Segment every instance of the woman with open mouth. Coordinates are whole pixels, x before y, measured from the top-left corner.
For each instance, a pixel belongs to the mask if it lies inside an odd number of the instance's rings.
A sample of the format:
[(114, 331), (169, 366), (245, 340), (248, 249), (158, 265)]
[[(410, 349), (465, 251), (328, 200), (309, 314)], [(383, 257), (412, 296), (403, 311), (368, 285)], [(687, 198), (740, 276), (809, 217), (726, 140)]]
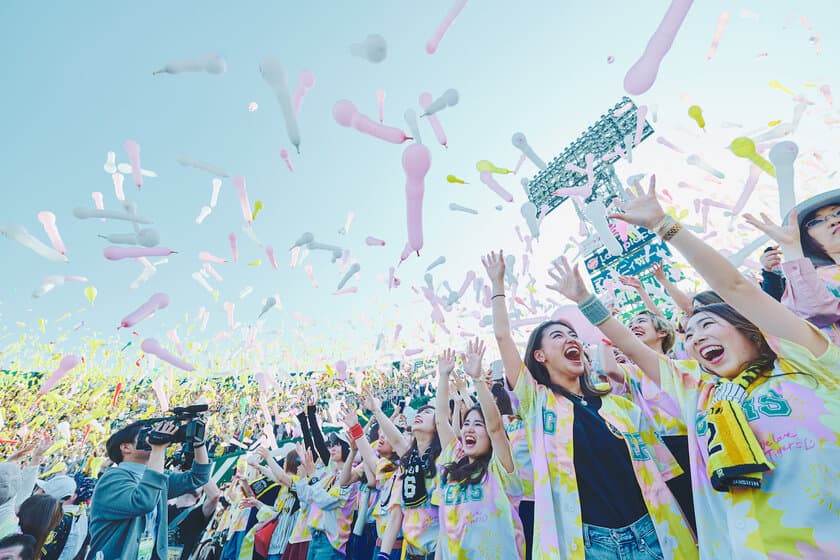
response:
[(555, 274), (562, 293), (579, 304), (587, 318), (628, 355), (645, 374), (647, 385), (643, 392), (655, 401), (659, 389), (675, 398), (688, 428), (700, 557), (745, 559), (788, 558), (840, 558), (837, 506), (840, 501), (837, 478), (840, 467), (840, 380), (840, 349), (815, 327), (797, 316), (743, 276), (724, 257), (664, 213), (657, 199), (654, 179), (647, 193), (643, 189), (620, 207), (626, 213), (609, 215), (656, 232), (675, 247), (726, 303), (697, 307), (686, 326), (686, 345), (692, 360), (680, 361), (666, 359), (640, 342), (632, 332), (610, 316), (609, 312), (587, 290), (577, 270), (564, 259)]
[(549, 321), (541, 324), (530, 335), (523, 361), (514, 341), (505, 302), (505, 264), (502, 252), (488, 254), (482, 260), (493, 287), (492, 303), (494, 332), (501, 353), (506, 379), (519, 401), (519, 414), (523, 419), (531, 453), (534, 476), (535, 515), (533, 559), (664, 558), (696, 559), (697, 549), (693, 536), (664, 480), (682, 473), (672, 456), (660, 442), (640, 409), (629, 400), (595, 386), (575, 327), (566, 321)]
[(436, 421), (444, 450), (441, 455), (443, 466), (440, 511), (441, 530), (440, 559), (522, 560), (525, 550), (524, 536), (516, 507), (523, 494), (523, 484), (518, 475), (501, 415), (493, 395), (482, 378), (482, 363), (485, 347), (480, 338), (469, 343), (464, 359), (464, 372), (474, 380), (479, 403), (468, 410), (461, 427), (461, 442), (457, 439), (449, 418), (449, 380), (455, 365), (455, 352), (446, 350), (439, 359), (439, 382), (436, 398)]

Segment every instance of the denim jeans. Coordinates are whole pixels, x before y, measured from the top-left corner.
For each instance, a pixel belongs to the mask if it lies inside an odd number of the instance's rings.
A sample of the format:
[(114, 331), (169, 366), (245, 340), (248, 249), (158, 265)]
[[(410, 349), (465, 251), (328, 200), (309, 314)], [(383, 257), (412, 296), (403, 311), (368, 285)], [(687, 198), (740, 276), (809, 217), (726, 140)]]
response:
[(321, 531), (312, 531), (312, 538), (310, 542), (307, 556), (307, 560), (344, 560), (346, 555), (333, 548), (325, 534)]
[(611, 529), (585, 524), (583, 530), (586, 560), (663, 560), (663, 556), (653, 523), (649, 515), (645, 515), (634, 523), (623, 528)]

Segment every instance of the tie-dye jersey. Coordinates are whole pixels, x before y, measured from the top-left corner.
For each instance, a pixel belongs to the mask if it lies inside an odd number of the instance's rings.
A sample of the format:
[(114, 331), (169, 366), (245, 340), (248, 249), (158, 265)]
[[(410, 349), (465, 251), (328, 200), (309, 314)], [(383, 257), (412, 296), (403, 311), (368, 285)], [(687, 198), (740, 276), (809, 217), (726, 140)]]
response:
[[(561, 395), (556, 395), (546, 387), (537, 383), (523, 365), (515, 390), (520, 402), (519, 413), (525, 423), (534, 471), (535, 514), (533, 548), (533, 559), (585, 559), (581, 512), (574, 462), (573, 424), (574, 404)], [(615, 433), (621, 433), (626, 443), (633, 468), (649, 513), (654, 523), (661, 548), (666, 559), (691, 559), (697, 557), (697, 549), (692, 535), (675, 500), (664, 481), (680, 474), (681, 470), (666, 447), (659, 441), (653, 428), (636, 405), (626, 398), (606, 395), (598, 412)]]
[(652, 393), (646, 394), (645, 390), (651, 385), (642, 381), (646, 378), (640, 368), (631, 363), (619, 364), (619, 367), (624, 374), (624, 384), (617, 384), (611, 378), (610, 383), (614, 395), (624, 396), (640, 407), (655, 429), (659, 436), (686, 436), (687, 428), (682, 416), (678, 402), (671, 396), (657, 389)]
[(402, 498), (402, 476), (397, 476), (392, 491), (392, 498), (389, 508), (400, 507), (403, 512), (403, 520), (402, 527), (404, 542), (408, 553), (416, 555), (435, 553), (439, 536), (439, 495), (436, 490), (439, 482), (441, 466), (440, 457), (436, 463), (437, 475), (424, 479), (428, 498), (422, 506), (411, 508), (406, 507)]
[[(688, 427), (693, 491), (701, 559), (735, 558), (742, 560), (807, 558), (812, 559), (840, 559), (840, 348), (833, 345), (820, 357), (815, 357), (806, 349), (792, 342), (766, 336), (771, 347), (779, 356), (771, 377), (753, 388), (743, 406), (749, 425), (774, 469), (763, 476), (763, 486), (759, 489), (736, 488), (728, 492), (717, 492), (712, 487), (707, 473), (709, 428), (705, 412), (717, 381), (716, 377), (703, 373), (696, 361), (675, 361), (664, 358), (660, 361), (661, 389), (678, 400)], [(653, 383), (647, 379), (646, 395), (657, 391)], [(778, 374), (801, 372), (793, 375)]]
[[(464, 485), (456, 483), (442, 483), (440, 489), (440, 532), (441, 540), (439, 556), (442, 560), (516, 560), (524, 557), (524, 534), (517, 510), (522, 493), (522, 484), (516, 472), (508, 474), (494, 453), (487, 467), (487, 473), (480, 483)], [(460, 447), (455, 439), (442, 453), (440, 462), (444, 465), (456, 461), (460, 455)]]
[(396, 478), (396, 468), (390, 460), (386, 458), (380, 458), (376, 468), (376, 472), (377, 488), (378, 492), (376, 501), (371, 507), (373, 511), (372, 515), (376, 523), (377, 533), (380, 538), (383, 536), (389, 519), (388, 506), (392, 499)]
[(781, 302), (799, 316), (817, 325), (835, 344), (840, 344), (840, 265), (832, 265), (815, 268), (811, 261), (805, 257), (781, 263), (786, 280), (786, 285)]
[(350, 534), (352, 518), (358, 491), (358, 483), (354, 483), (346, 487), (341, 487), (337, 482), (338, 473), (334, 472), (314, 485), (310, 485), (305, 481), (299, 481), (295, 486), (300, 502), (310, 504), (306, 516), (310, 530), (323, 532), (334, 549), (343, 552)]
[[(299, 509), (300, 513), (292, 531), (291, 535), (289, 539), (289, 543), (292, 544), (311, 541), (311, 534), (308, 525), (308, 520), (309, 504), (299, 500)], [(300, 479), (297, 475), (292, 475), (292, 488), (294, 488)]]
[(517, 475), (521, 480), (523, 488), (522, 501), (534, 501), (533, 469), (530, 452), (528, 445), (527, 437), (523, 420), (517, 416), (504, 417), (505, 425), (505, 429), (508, 435), (514, 460), (516, 464)]

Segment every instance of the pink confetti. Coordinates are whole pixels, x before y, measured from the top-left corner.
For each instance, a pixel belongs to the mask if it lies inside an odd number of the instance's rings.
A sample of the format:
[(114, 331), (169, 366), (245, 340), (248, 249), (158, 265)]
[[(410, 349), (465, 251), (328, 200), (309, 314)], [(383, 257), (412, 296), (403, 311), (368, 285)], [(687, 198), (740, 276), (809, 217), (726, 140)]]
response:
[(711, 60), (716, 52), (721, 38), (730, 16), (729, 12), (723, 11), (718, 19), (716, 31), (706, 59)]
[(121, 173), (115, 173), (111, 175), (114, 186), (114, 189), (116, 198), (120, 201), (125, 201), (125, 196), (123, 188), (124, 177)]
[(365, 241), (365, 243), (369, 246), (385, 246), (386, 242), (382, 240), (371, 236), (368, 236)]
[(313, 269), (312, 266), (307, 264), (304, 268), (305, 272), (309, 278), (314, 288), (319, 288), (319, 285), (314, 275)]
[(223, 263), (227, 262), (227, 260), (216, 256), (211, 254), (211, 253), (203, 251), (199, 253), (199, 259), (206, 261), (218, 263)]
[(272, 267), (276, 270), (278, 270), (278, 266), (275, 259), (274, 248), (270, 245), (266, 247), (266, 253), (268, 257), (270, 263)]

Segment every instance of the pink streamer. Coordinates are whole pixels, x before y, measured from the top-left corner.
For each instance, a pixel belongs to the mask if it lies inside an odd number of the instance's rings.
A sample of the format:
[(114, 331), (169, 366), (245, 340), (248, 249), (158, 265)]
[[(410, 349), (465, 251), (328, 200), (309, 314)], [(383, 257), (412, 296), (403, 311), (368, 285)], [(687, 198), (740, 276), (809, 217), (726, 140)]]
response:
[[(432, 128), (438, 142), (447, 149), (448, 147), (446, 135), (438, 119), (436, 114), (432, 114), (425, 117)], [(421, 108), (425, 110), (434, 101), (430, 92), (423, 92), (420, 96), (418, 101)]]
[(232, 180), (237, 191), (243, 216), (246, 223), (251, 224), (252, 222), (252, 213), (248, 197), (245, 178), (242, 176), (234, 176)]
[(131, 165), (131, 171), (134, 182), (139, 190), (143, 185), (143, 181), (141, 172), (140, 157), (140, 146), (135, 140), (129, 140), (125, 143), (124, 148), (128, 155), (129, 161)]
[(513, 202), (513, 196), (498, 183), (489, 171), (484, 171), (480, 173), (480, 180), (494, 192), (507, 202)]
[(81, 363), (80, 358), (74, 355), (64, 355), (61, 360), (58, 367), (43, 383), (39, 390), (39, 394), (45, 394), (54, 388), (57, 384), (64, 376)]
[(426, 52), (429, 54), (434, 54), (438, 48), (440, 42), (447, 31), (466, 4), (467, 0), (455, 0), (455, 1), (447, 14), (438, 26), (430, 39), (426, 42)]
[(729, 12), (723, 11), (718, 19), (716, 31), (706, 59), (711, 60), (716, 52), (721, 38), (730, 17)]

